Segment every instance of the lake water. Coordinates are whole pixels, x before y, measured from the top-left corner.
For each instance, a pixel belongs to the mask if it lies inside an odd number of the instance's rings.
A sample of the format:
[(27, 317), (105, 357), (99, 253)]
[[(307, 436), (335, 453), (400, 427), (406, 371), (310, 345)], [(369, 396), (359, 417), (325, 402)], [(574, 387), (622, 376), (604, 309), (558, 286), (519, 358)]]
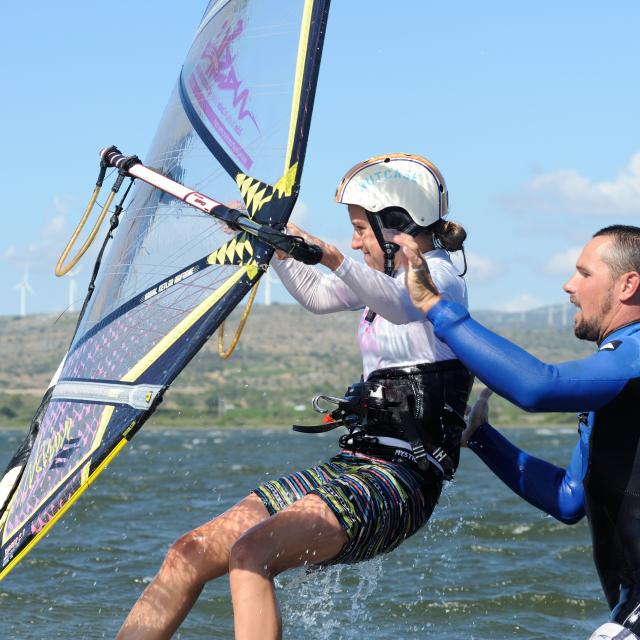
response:
[[(277, 579), (286, 637), (309, 640), (384, 639), (495, 640), (517, 638), (586, 638), (608, 615), (593, 565), (586, 523), (568, 527), (540, 513), (509, 492), (471, 452), (465, 451), (456, 480), (446, 488), (429, 524), (390, 555), (360, 565), (333, 568), (309, 574), (297, 569)], [(280, 430), (142, 430), (80, 500), (0, 585), (0, 639), (113, 638), (129, 609), (158, 568), (169, 545), (177, 536), (219, 513), (247, 494), (262, 478), (316, 463), (336, 451), (336, 435), (311, 436)], [(227, 579), (210, 584), (175, 638), (230, 638), (234, 635)], [(564, 465), (576, 440), (575, 430), (524, 429), (506, 431), (510, 438), (532, 452)], [(2, 469), (19, 443), (21, 433), (0, 430), (0, 465)]]

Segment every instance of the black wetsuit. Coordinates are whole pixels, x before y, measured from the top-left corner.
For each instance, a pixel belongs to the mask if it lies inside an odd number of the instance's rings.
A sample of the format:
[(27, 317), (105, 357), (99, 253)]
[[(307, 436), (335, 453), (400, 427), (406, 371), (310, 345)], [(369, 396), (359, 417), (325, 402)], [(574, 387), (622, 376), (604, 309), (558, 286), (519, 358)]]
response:
[(520, 451), (488, 425), (479, 427), (469, 445), (508, 486), (532, 504), (566, 523), (575, 523), (586, 514), (591, 528), (595, 564), (612, 614), (611, 620), (640, 635), (640, 419), (637, 414), (640, 409), (640, 321), (618, 328), (603, 339), (597, 352), (583, 359), (555, 365), (545, 364), (513, 344), (491, 332), (470, 318), (466, 308), (442, 300), (428, 314), (438, 337), (447, 343), (466, 366), (489, 387), (519, 406), (530, 411), (580, 411), (579, 439), (568, 468), (562, 469)]

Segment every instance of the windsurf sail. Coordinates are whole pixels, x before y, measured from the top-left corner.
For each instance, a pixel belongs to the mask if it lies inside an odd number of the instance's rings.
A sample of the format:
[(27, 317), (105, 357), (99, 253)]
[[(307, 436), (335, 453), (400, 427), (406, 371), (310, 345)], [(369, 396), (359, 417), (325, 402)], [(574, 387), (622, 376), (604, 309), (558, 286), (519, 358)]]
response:
[[(156, 186), (137, 180), (119, 220), (112, 220), (108, 243), (67, 354), (53, 378), (28, 433), (0, 481), (0, 579), (4, 578), (103, 470), (155, 410), (165, 390), (263, 274), (277, 244), (268, 241), (269, 228), (279, 234), (291, 213), (299, 190), (330, 0), (270, 3), (259, 0), (212, 0), (206, 10), (143, 166), (157, 175), (215, 197), (218, 204), (241, 200), (246, 210), (238, 221), (216, 218)], [(232, 217), (239, 211), (224, 207)]]

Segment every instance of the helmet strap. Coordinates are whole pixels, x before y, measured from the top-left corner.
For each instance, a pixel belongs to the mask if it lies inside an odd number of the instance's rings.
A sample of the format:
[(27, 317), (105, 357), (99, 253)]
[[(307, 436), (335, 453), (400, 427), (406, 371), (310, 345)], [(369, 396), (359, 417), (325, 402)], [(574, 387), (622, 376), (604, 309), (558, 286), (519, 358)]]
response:
[(424, 230), (424, 228), (414, 222), (412, 222), (400, 231), (402, 231), (402, 232), (410, 235), (415, 237), (418, 233)]
[[(395, 274), (395, 256), (400, 246), (385, 239), (382, 231), (383, 227), (381, 216), (377, 213), (365, 211), (373, 232), (384, 254), (384, 273), (392, 278)], [(372, 322), (376, 315), (375, 311), (369, 310), (365, 319), (369, 322)]]

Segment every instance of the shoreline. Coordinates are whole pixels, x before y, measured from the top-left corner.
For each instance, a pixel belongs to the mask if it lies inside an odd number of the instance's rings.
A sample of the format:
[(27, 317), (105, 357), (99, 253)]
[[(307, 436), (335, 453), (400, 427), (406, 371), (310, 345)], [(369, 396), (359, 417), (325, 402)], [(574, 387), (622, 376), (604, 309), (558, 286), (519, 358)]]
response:
[[(141, 429), (146, 431), (151, 430), (164, 430), (173, 428), (177, 431), (182, 429), (186, 430), (197, 431), (207, 430), (211, 431), (230, 430), (291, 430), (291, 425), (287, 424), (265, 425), (254, 424), (246, 425), (200, 425), (187, 423), (178, 425), (169, 423), (161, 424), (155, 424), (151, 422), (147, 422)], [(533, 422), (510, 425), (492, 423), (492, 426), (497, 429), (527, 430), (534, 429), (541, 429), (554, 430), (567, 429), (574, 430), (573, 424), (567, 423), (559, 423)], [(8, 432), (13, 431), (26, 433), (29, 427), (11, 426), (0, 424), (0, 432)], [(337, 437), (344, 432), (335, 430)], [(325, 434), (310, 434), (313, 435), (327, 435)]]

